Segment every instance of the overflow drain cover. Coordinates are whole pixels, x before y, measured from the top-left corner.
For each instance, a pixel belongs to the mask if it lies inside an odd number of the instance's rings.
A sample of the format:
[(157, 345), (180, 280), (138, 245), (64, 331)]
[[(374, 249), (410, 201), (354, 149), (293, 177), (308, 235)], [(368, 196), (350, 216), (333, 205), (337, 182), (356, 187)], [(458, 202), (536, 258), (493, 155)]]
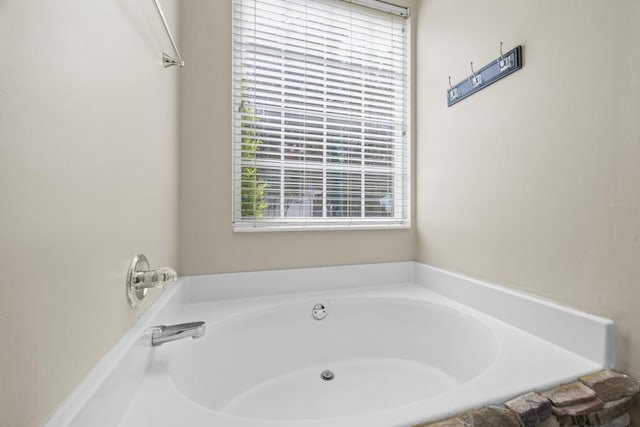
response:
[(333, 380), (335, 376), (333, 372), (327, 369), (328, 370), (323, 371), (320, 376), (324, 381), (328, 381)]

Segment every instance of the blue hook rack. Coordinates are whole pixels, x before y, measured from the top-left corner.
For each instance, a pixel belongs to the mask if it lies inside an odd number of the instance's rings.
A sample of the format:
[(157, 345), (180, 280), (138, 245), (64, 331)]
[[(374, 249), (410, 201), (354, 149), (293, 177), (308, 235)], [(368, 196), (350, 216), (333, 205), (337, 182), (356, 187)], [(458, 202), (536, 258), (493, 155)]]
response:
[(471, 62), (471, 70), (472, 74), (455, 85), (451, 86), (451, 77), (449, 77), (449, 89), (447, 89), (447, 101), (449, 107), (481, 90), (512, 73), (522, 68), (522, 46), (520, 45), (511, 50), (505, 54), (502, 53), (502, 41), (500, 44), (500, 56), (495, 60), (482, 68), (476, 73), (473, 68), (473, 62)]

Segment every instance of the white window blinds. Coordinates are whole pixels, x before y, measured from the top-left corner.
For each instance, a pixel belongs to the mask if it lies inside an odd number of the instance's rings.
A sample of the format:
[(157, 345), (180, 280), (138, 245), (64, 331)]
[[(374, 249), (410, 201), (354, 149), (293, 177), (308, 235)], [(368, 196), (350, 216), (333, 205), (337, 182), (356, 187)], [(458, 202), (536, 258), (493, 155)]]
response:
[(402, 16), (337, 0), (233, 0), (233, 229), (340, 227), (390, 225), (407, 226), (409, 222), (408, 61), (407, 21)]

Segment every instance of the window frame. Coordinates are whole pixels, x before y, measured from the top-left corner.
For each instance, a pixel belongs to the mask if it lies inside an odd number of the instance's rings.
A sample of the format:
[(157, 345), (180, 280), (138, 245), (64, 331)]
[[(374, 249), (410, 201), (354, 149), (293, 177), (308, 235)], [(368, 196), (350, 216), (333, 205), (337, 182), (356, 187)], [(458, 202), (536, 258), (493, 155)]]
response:
[[(231, 151), (232, 171), (231, 188), (232, 231), (237, 232), (264, 232), (314, 230), (376, 230), (387, 229), (391, 230), (408, 229), (412, 228), (413, 206), (413, 149), (414, 145), (413, 134), (413, 115), (414, 95), (412, 88), (413, 76), (413, 36), (412, 25), (413, 18), (410, 13), (405, 19), (405, 59), (406, 72), (404, 85), (406, 89), (404, 106), (405, 112), (404, 146), (403, 153), (405, 157), (403, 168), (406, 172), (400, 172), (404, 182), (404, 186), (401, 190), (404, 194), (403, 210), (405, 211), (405, 217), (325, 217), (298, 217), (254, 218), (243, 220), (241, 216), (242, 190), (238, 190), (242, 184), (242, 166), (237, 166), (235, 160), (242, 148), (242, 143), (237, 141), (236, 130), (235, 110), (238, 108), (236, 92), (232, 83), (231, 87), (232, 95), (232, 147)], [(235, 41), (232, 40), (232, 49), (231, 72), (233, 80), (236, 76), (234, 50)], [(363, 162), (361, 167), (363, 176), (373, 171), (367, 169)], [(232, 7), (232, 22), (234, 19), (234, 7)], [(334, 171), (324, 166), (324, 171)], [(287, 167), (286, 160), (283, 167)], [(399, 192), (394, 191), (394, 196)], [(366, 191), (361, 187), (362, 192)]]

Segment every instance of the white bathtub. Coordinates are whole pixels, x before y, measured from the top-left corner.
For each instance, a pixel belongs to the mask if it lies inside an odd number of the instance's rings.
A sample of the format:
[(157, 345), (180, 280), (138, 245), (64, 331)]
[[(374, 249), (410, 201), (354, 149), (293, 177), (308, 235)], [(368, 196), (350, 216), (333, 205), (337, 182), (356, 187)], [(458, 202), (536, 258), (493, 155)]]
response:
[[(69, 401), (48, 426), (195, 427), (311, 427), (406, 426), (451, 415), (465, 409), (500, 402), (526, 391), (551, 386), (612, 365), (612, 322), (429, 267), (412, 263), (391, 264), (193, 277), (170, 291), (100, 366), (93, 385), (84, 384), (76, 394), (75, 411)], [(138, 340), (144, 328), (152, 324), (200, 321), (208, 322), (204, 338), (179, 341), (152, 348)], [(316, 302), (327, 306), (327, 317), (322, 320), (314, 319), (311, 312)], [(329, 382), (320, 377), (327, 368), (335, 375)], [(459, 302), (470, 296), (472, 308)], [(487, 306), (493, 310), (493, 316), (476, 309), (486, 310)]]

